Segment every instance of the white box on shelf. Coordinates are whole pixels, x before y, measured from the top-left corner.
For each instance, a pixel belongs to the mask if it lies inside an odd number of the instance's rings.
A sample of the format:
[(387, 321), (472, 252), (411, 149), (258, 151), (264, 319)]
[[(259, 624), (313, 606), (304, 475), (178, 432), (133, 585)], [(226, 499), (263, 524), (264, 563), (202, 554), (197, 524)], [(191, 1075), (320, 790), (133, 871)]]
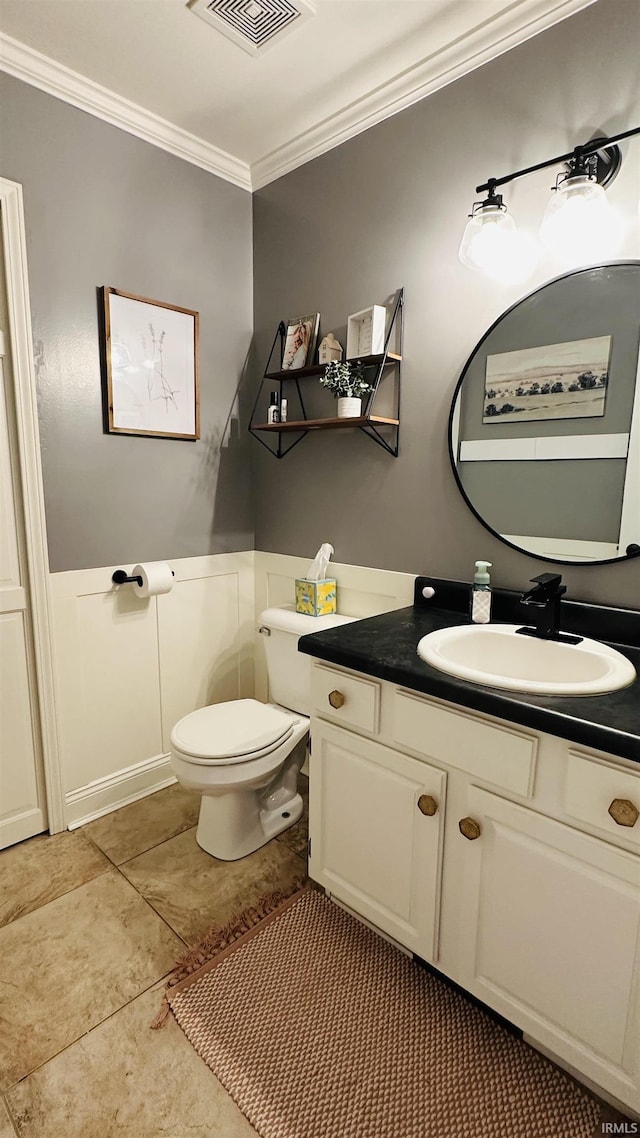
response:
[(376, 305), (348, 317), (346, 359), (353, 359), (368, 355), (381, 353), (384, 349), (386, 317), (386, 310), (384, 306)]

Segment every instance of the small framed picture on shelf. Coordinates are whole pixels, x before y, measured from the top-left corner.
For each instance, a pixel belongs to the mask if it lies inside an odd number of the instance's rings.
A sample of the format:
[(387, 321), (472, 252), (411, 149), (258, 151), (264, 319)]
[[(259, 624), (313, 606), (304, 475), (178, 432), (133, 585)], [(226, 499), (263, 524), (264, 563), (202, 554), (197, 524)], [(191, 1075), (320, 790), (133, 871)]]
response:
[(364, 356), (382, 353), (384, 349), (386, 317), (386, 310), (384, 306), (376, 305), (348, 317), (347, 334), (347, 348), (346, 353), (347, 359), (354, 359)]
[(319, 313), (288, 320), (282, 362), (282, 370), (295, 370), (309, 366), (313, 363), (319, 327)]

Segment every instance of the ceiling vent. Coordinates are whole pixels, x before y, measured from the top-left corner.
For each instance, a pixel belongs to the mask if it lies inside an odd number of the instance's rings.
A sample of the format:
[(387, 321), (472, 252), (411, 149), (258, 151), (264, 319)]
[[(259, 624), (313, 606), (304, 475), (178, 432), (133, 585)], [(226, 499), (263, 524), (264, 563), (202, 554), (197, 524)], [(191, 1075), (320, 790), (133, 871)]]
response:
[(189, 8), (246, 52), (254, 56), (262, 53), (289, 32), (298, 28), (309, 18), (315, 14), (315, 3), (310, 0), (259, 0), (191, 0)]

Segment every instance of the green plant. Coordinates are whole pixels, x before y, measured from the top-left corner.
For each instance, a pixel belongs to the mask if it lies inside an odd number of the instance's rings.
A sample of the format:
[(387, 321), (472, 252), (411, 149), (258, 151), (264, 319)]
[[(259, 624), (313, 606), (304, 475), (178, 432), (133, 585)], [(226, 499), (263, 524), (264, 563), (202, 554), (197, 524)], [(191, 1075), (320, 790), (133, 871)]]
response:
[(364, 367), (360, 361), (352, 362), (332, 361), (326, 365), (325, 373), (320, 379), (320, 383), (328, 389), (336, 398), (343, 397), (361, 398), (372, 391), (373, 387), (365, 378)]

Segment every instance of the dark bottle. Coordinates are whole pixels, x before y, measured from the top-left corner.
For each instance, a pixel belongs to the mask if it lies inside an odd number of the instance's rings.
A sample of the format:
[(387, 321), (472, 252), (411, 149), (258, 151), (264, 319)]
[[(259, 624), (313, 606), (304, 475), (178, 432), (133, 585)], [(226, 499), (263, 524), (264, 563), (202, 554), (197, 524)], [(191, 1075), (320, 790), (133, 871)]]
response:
[(270, 402), (268, 410), (267, 420), (268, 424), (278, 423), (280, 421), (279, 400), (279, 396), (278, 392), (274, 391), (270, 393)]

